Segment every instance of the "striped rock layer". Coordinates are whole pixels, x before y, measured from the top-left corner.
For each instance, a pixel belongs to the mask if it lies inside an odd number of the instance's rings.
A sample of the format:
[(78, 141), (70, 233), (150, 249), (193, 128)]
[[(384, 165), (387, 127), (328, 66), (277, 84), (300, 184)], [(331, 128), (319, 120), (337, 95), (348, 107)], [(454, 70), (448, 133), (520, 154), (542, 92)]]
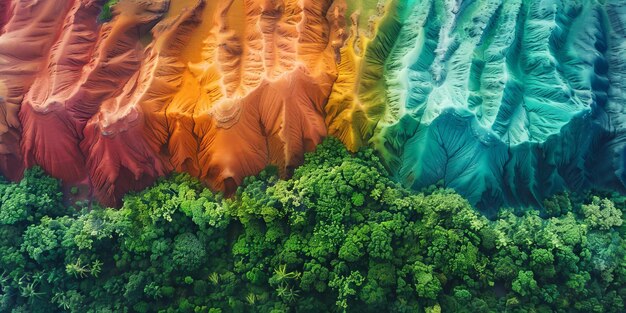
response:
[[(114, 205), (128, 191), (141, 189), (171, 171), (191, 173), (214, 189), (232, 193), (246, 176), (254, 175), (271, 163), (287, 176), (325, 136), (336, 136), (354, 151), (368, 145), (379, 152), (395, 180), (416, 190), (438, 182), (456, 190), (485, 211), (504, 205), (540, 205), (543, 199), (557, 192), (597, 188), (625, 191), (626, 101), (626, 9), (619, 0), (592, 1), (524, 0), (379, 0), (182, 0), (56, 1), (0, 0), (0, 173), (17, 180), (26, 168), (37, 165), (69, 186), (89, 186), (89, 191), (104, 203)], [(101, 13), (112, 4), (111, 18)]]

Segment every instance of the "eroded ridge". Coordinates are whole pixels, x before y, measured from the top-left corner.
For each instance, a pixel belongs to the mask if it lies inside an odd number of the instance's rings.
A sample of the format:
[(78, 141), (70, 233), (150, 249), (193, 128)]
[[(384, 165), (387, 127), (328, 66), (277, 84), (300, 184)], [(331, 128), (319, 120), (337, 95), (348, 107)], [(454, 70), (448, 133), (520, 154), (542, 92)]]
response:
[(0, 0), (0, 171), (9, 178), (18, 179), (24, 167), (38, 165), (68, 184), (88, 185), (101, 201), (114, 205), (126, 191), (139, 189), (171, 171), (187, 172), (216, 189), (232, 193), (243, 180), (273, 163), (285, 177), (302, 162), (304, 153), (313, 149), (327, 134), (341, 139), (352, 151), (370, 145), (382, 154), (384, 163), (397, 181), (416, 190), (438, 182), (455, 189), (481, 208), (505, 205), (541, 205), (543, 198), (560, 191), (599, 188), (626, 191), (624, 94), (626, 10), (619, 0), (599, 1), (482, 0), (478, 1), (392, 0), (183, 0), (115, 0), (110, 18), (102, 13), (103, 0), (59, 1)]

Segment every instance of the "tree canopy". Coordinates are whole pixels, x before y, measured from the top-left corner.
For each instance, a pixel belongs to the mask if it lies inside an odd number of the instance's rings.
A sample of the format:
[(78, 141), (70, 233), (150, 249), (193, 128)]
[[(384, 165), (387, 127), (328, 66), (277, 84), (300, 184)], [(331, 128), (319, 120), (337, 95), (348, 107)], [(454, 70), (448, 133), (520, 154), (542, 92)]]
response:
[(391, 180), (375, 154), (369, 149), (352, 155), (335, 139), (326, 139), (287, 180), (278, 179), (276, 168), (269, 168), (253, 178), (249, 176), (233, 198), (225, 198), (206, 189), (189, 175), (177, 174), (163, 179), (144, 191), (126, 196), (120, 209), (89, 207), (84, 203), (64, 204), (59, 182), (33, 167), (19, 183), (0, 182), (0, 312), (414, 312), (623, 312), (626, 295), (626, 248), (622, 198), (588, 194), (576, 201), (565, 193), (548, 200), (545, 211), (503, 209), (495, 220), (487, 220), (454, 191), (433, 187), (421, 193), (411, 192)]

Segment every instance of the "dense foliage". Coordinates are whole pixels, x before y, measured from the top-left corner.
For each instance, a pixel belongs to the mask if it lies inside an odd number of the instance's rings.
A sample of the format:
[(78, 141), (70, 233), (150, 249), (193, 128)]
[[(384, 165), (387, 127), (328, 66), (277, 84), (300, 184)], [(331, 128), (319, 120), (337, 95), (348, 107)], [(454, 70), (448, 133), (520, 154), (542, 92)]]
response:
[(582, 196), (573, 201), (565, 194), (546, 200), (543, 210), (503, 211), (495, 221), (486, 220), (456, 193), (434, 187), (419, 194), (403, 189), (386, 177), (384, 168), (369, 149), (352, 156), (337, 140), (327, 139), (288, 180), (279, 180), (271, 168), (248, 180), (230, 200), (214, 194), (186, 175), (175, 175), (138, 194), (128, 195), (121, 209), (87, 208), (86, 204), (64, 205), (57, 181), (32, 168), (20, 183), (0, 182), (0, 312), (181, 312), (549, 312), (554, 311), (623, 312), (626, 295), (626, 248), (622, 198), (602, 196)]
[(111, 20), (112, 18), (112, 7), (120, 1), (118, 0), (107, 0), (104, 4), (102, 8), (102, 10), (99, 16), (98, 15), (98, 20), (101, 22), (106, 22)]

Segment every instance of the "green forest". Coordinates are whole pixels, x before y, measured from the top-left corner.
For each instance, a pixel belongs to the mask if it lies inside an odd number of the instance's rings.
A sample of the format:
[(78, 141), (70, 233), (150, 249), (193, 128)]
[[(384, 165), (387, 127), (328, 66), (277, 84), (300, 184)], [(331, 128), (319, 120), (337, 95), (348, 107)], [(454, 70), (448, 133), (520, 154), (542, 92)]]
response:
[(247, 179), (234, 196), (226, 198), (205, 188), (201, 183), (185, 174), (173, 174), (143, 191), (126, 196), (120, 208), (104, 208), (89, 202), (68, 203), (61, 190), (61, 183), (36, 168), (28, 170), (21, 182), (0, 182), (0, 312), (392, 312), (623, 312), (626, 295), (626, 228), (622, 219), (626, 198), (607, 193), (559, 194), (546, 200), (541, 208), (501, 209), (494, 220), (487, 219), (454, 191), (433, 186), (419, 193), (408, 190), (392, 180), (373, 151), (366, 149), (351, 155), (337, 139), (325, 139), (288, 180), (279, 179), (275, 167)]

